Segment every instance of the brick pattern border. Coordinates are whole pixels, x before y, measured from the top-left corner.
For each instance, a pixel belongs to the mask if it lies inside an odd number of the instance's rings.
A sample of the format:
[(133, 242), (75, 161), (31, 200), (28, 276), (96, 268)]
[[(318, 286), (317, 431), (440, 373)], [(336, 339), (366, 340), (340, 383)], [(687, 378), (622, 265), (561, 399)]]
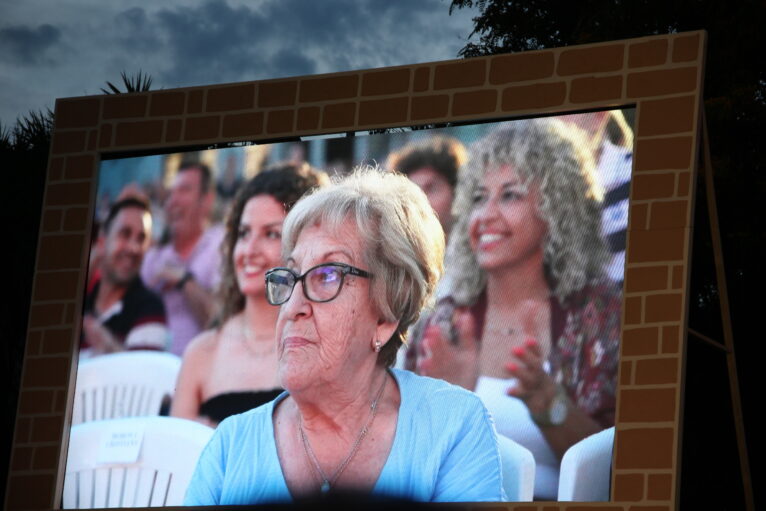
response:
[(538, 503), (494, 505), (497, 509), (539, 510), (592, 509), (659, 511), (674, 509), (677, 502), (683, 380), (691, 223), (706, 33), (692, 32), (548, 50), (316, 76), (148, 92), (139, 94), (58, 99), (56, 117), (46, 185), (21, 388), (5, 506), (11, 510), (56, 508), (62, 485), (75, 361), (73, 357), (78, 336), (97, 171), (101, 153), (141, 150), (170, 151), (180, 147), (430, 123), (514, 117), (636, 104), (636, 147), (631, 196), (612, 494), (613, 502), (596, 504)]

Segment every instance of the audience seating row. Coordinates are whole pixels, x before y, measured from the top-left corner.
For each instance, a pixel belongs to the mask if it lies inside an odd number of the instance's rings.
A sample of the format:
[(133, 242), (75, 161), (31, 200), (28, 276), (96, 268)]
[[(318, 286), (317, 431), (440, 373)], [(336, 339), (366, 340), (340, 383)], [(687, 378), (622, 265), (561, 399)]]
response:
[[(102, 356), (81, 361), (78, 370), (63, 497), (63, 508), (95, 508), (176, 506), (180, 505), (200, 453), (214, 430), (192, 421), (158, 416), (163, 403), (172, 396), (181, 360), (174, 355), (157, 352), (128, 352)], [(558, 495), (560, 501), (608, 501), (614, 428), (609, 428), (577, 443), (564, 454), (561, 466)], [(499, 439), (504, 489), (510, 501), (532, 501), (534, 488), (535, 462), (532, 454), (519, 444), (501, 435)]]

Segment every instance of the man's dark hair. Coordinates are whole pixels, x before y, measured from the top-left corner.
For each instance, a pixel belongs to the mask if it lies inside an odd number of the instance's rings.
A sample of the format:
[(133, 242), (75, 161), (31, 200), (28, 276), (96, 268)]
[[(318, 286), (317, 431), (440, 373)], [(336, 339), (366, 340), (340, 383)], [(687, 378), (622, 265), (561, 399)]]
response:
[(458, 170), (466, 162), (466, 150), (461, 142), (451, 137), (436, 136), (424, 143), (413, 143), (394, 153), (390, 157), (386, 165), (391, 169), (406, 175), (423, 168), (431, 168), (444, 178), (453, 189), (457, 185)]
[(212, 188), (212, 173), (210, 167), (203, 163), (199, 162), (187, 162), (180, 165), (178, 169), (178, 173), (193, 170), (198, 170), (200, 174), (200, 195), (203, 196), (207, 194)]
[(120, 200), (113, 204), (110, 208), (106, 218), (103, 223), (103, 232), (107, 235), (114, 220), (121, 210), (128, 208), (135, 208), (151, 213), (150, 207), (147, 201), (134, 197), (129, 197)]

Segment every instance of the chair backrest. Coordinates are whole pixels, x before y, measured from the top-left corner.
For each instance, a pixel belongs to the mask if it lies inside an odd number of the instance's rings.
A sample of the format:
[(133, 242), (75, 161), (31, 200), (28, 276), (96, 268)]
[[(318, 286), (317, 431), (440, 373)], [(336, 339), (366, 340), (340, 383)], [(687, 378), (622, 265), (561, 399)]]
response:
[[(114, 508), (168, 506), (178, 506), (182, 504), (186, 490), (201, 452), (213, 433), (213, 429), (193, 421), (168, 417), (136, 417), (101, 421), (94, 421), (73, 426), (71, 430), (63, 493), (63, 507), (69, 509)], [(127, 444), (133, 443), (134, 453), (130, 461), (126, 461), (120, 442)]]
[(498, 433), (498, 441), (502, 465), (503, 486), (508, 500), (514, 502), (533, 501), (536, 465), (534, 457), (530, 451), (514, 441)]
[(181, 359), (174, 354), (151, 351), (132, 351), (98, 356), (80, 361), (78, 365), (72, 419), (72, 425), (95, 420), (102, 420), (115, 418), (158, 415), (164, 397), (173, 395), (177, 377), (181, 364)]
[(610, 481), (614, 434), (614, 426), (585, 438), (568, 449), (562, 458), (559, 481), (558, 501), (581, 501), (592, 502), (609, 500)]

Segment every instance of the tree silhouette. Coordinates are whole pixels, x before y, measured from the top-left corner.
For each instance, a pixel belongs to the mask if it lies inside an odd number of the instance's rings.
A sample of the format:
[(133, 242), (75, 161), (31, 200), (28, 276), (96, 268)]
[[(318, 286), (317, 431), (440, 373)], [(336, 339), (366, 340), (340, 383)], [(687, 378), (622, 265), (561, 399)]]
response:
[(49, 109), (37, 111), (31, 111), (17, 120), (12, 127), (3, 126), (0, 122), (0, 150), (4, 152), (9, 151), (32, 151), (47, 154), (50, 144), (52, 131), (54, 120), (54, 113)]
[[(0, 125), (0, 168), (3, 174), (2, 181), (3, 199), (0, 203), (6, 232), (10, 231), (10, 241), (4, 257), (7, 278), (4, 285), (2, 350), (0, 350), (0, 372), (3, 376), (2, 384), (7, 393), (2, 407), (6, 410), (0, 423), (0, 430), (13, 431), (28, 317), (37, 242), (46, 172), (53, 120), (53, 114), (50, 110), (32, 111), (18, 119), (10, 126)], [(0, 496), (5, 486), (10, 449), (10, 435), (4, 436), (0, 448)]]
[(150, 91), (153, 80), (151, 76), (139, 70), (135, 75), (127, 75), (124, 70), (121, 73), (121, 80), (125, 88), (125, 92), (122, 91), (110, 81), (106, 81), (107, 89), (101, 88), (101, 91), (105, 94), (118, 94)]

